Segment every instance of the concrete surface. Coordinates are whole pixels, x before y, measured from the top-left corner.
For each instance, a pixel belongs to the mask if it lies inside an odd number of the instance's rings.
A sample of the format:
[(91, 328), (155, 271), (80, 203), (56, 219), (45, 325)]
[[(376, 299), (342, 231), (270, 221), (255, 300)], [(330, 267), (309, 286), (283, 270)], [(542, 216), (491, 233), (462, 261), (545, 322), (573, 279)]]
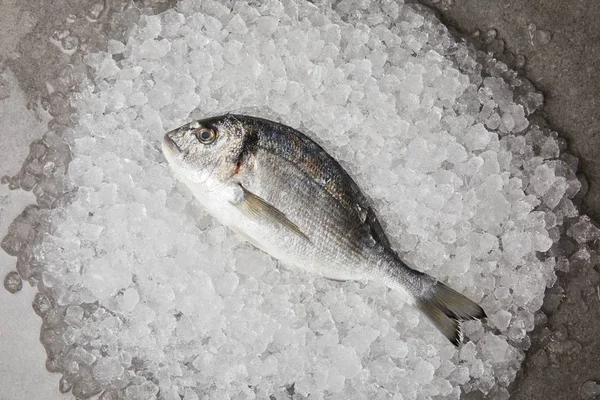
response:
[[(22, 290), (12, 295), (2, 287), (0, 293), (0, 400), (40, 399), (49, 400), (67, 400), (73, 397), (59, 393), (59, 376), (46, 371), (46, 354), (39, 338), (42, 321), (33, 311), (31, 304), (37, 290), (25, 282)], [(1, 75), (4, 79), (4, 89), (10, 96), (0, 100), (0, 119), (1, 123), (0, 138), (0, 176), (17, 174), (29, 151), (29, 145), (32, 141), (40, 138), (47, 129), (48, 119), (41, 118), (33, 111), (26, 108), (25, 96), (13, 74), (7, 69)], [(35, 197), (32, 193), (21, 190), (10, 191), (7, 185), (1, 185), (0, 190), (0, 238), (5, 236), (9, 226), (28, 204), (35, 203)], [(0, 250), (0, 280), (15, 267), (15, 259)], [(0, 42), (2, 46), (8, 42)]]
[[(495, 29), (498, 37), (505, 42), (504, 51), (525, 56), (526, 63), (522, 71), (545, 95), (545, 104), (542, 114), (552, 128), (567, 140), (570, 152), (580, 158), (579, 171), (584, 174), (589, 184), (588, 193), (580, 197), (580, 211), (589, 215), (598, 222), (600, 218), (600, 81), (598, 65), (600, 61), (600, 2), (596, 0), (516, 0), (508, 1), (486, 0), (421, 0), (419, 3), (435, 8), (444, 23), (465, 34), (480, 30), (483, 36), (491, 29)], [(557, 284), (547, 291), (543, 309), (548, 319), (538, 314), (540, 323), (531, 336), (532, 346), (516, 382), (512, 386), (512, 399), (518, 400), (557, 399), (600, 399), (600, 392), (593, 382), (600, 383), (600, 293), (599, 280), (600, 260), (594, 258), (572, 265), (569, 273), (560, 273)], [(600, 250), (600, 244), (596, 242), (596, 251)]]
[[(581, 169), (589, 182), (589, 191), (582, 198), (581, 210), (600, 219), (600, 129), (598, 111), (600, 100), (600, 79), (596, 76), (600, 59), (600, 29), (600, 2), (596, 0), (574, 0), (566, 2), (557, 0), (421, 0), (425, 4), (438, 9), (443, 21), (463, 32), (497, 30), (498, 37), (504, 41), (506, 51), (526, 56), (524, 73), (547, 97), (543, 113), (553, 128), (568, 140), (571, 151), (581, 159)], [(14, 72), (30, 106), (35, 109), (40, 98), (51, 111), (63, 111), (64, 104), (57, 92), (72, 90), (79, 83), (77, 69), (82, 63), (77, 53), (70, 55), (47, 46), (48, 38), (67, 29), (74, 36), (81, 34), (89, 39), (78, 44), (90, 52), (105, 49), (107, 37), (117, 37), (127, 29), (118, 15), (139, 12), (121, 0), (90, 1), (60, 0), (49, 2), (38, 0), (19, 2), (15, 0), (0, 0), (0, 73), (7, 66)], [(532, 335), (532, 347), (512, 392), (513, 399), (593, 399), (595, 395), (582, 389), (585, 382), (600, 381), (600, 303), (598, 259), (575, 263), (568, 274), (561, 273), (558, 284), (548, 291), (543, 309), (545, 314), (538, 314), (538, 327)], [(172, 1), (142, 1), (158, 10), (170, 7)], [(10, 94), (10, 86), (0, 77), (0, 100)], [(48, 375), (54, 379), (53, 387), (45, 398), (55, 397), (58, 375)], [(93, 19), (96, 10), (94, 4), (104, 5), (103, 10)], [(75, 22), (66, 22), (70, 14), (75, 14)], [(48, 86), (57, 91), (54, 95), (48, 96)], [(8, 337), (0, 331), (2, 342)], [(531, 25), (544, 34), (536, 34)], [(61, 125), (70, 121), (60, 120)]]

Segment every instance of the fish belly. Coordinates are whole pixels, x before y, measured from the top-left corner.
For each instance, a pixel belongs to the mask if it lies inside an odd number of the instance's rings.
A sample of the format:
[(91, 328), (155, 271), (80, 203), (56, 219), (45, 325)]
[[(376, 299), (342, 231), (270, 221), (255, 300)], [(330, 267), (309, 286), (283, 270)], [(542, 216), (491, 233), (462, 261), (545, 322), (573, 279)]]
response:
[(234, 203), (238, 194), (235, 186), (225, 186), (210, 192), (199, 189), (206, 187), (206, 183), (201, 186), (186, 179), (185, 184), (190, 188), (196, 199), (209, 214), (236, 233), (244, 240), (287, 265), (332, 279), (339, 280), (358, 280), (367, 278), (361, 270), (364, 270), (363, 266), (355, 265), (352, 260), (343, 260), (343, 257), (328, 255), (312, 243), (306, 241), (292, 234), (288, 231), (280, 227), (262, 223), (247, 217)]

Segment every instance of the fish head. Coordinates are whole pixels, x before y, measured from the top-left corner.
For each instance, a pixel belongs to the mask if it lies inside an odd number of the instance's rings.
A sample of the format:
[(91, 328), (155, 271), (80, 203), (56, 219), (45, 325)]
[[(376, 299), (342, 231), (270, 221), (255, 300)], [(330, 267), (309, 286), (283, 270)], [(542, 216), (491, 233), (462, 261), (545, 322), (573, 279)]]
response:
[(210, 180), (224, 182), (235, 173), (237, 161), (242, 153), (245, 133), (244, 125), (233, 116), (226, 115), (191, 122), (166, 133), (163, 139), (162, 147), (163, 153), (170, 165), (178, 174), (195, 183), (204, 183)]

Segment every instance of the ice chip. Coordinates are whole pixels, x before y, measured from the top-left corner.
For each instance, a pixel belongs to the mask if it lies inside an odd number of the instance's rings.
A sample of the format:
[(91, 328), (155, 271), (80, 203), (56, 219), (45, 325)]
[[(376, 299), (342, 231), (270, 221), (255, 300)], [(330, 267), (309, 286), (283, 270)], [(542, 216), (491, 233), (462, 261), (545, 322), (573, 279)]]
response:
[(111, 39), (108, 42), (108, 52), (111, 54), (119, 54), (123, 52), (125, 48), (125, 45), (121, 42)]
[(555, 177), (554, 172), (551, 168), (544, 164), (539, 166), (535, 170), (535, 174), (531, 178), (530, 184), (534, 192), (539, 196), (543, 196), (550, 188), (552, 184)]
[(580, 217), (578, 222), (574, 224), (567, 230), (567, 234), (571, 237), (575, 239), (579, 243), (585, 243), (594, 240), (600, 239), (600, 229), (594, 225), (588, 216), (584, 215)]
[(241, 274), (254, 277), (258, 277), (263, 275), (267, 269), (272, 269), (274, 266), (271, 257), (253, 250), (240, 249), (235, 252), (236, 262), (236, 269)]
[(223, 56), (225, 60), (232, 64), (237, 65), (242, 61), (241, 52), (244, 44), (235, 40), (231, 40), (226, 43), (224, 47), (224, 52)]
[(515, 126), (515, 121), (513, 115), (509, 113), (505, 113), (501, 115), (500, 130), (503, 132), (509, 132), (513, 130)]
[(81, 307), (76, 305), (73, 305), (68, 307), (65, 314), (64, 321), (68, 324), (74, 326), (80, 326), (84, 315), (84, 311)]
[(42, 317), (51, 309), (52, 305), (50, 301), (46, 296), (41, 293), (36, 293), (32, 305), (32, 307), (36, 313), (37, 314), (41, 317)]
[(239, 279), (237, 274), (233, 273), (225, 273), (221, 278), (221, 279), (216, 282), (215, 288), (218, 293), (223, 296), (229, 296), (233, 294), (239, 283)]
[(433, 365), (426, 361), (422, 360), (417, 363), (413, 372), (412, 378), (418, 382), (422, 384), (426, 384), (432, 381), (435, 371)]
[(125, 270), (112, 268), (110, 261), (104, 257), (93, 261), (87, 266), (83, 275), (82, 280), (86, 287), (100, 299), (104, 299), (111, 295), (115, 294), (120, 289), (128, 285), (131, 280), (131, 274)]
[(116, 378), (120, 376), (124, 371), (118, 359), (110, 357), (101, 357), (96, 362), (93, 367), (93, 377), (103, 383), (107, 383)]
[(502, 236), (502, 243), (504, 250), (505, 255), (510, 261), (514, 263), (518, 263), (522, 258), (524, 256), (531, 251), (531, 241), (530, 237), (523, 233), (514, 230), (506, 232)]
[(498, 129), (502, 121), (501, 116), (497, 113), (492, 113), (489, 117), (485, 122), (485, 126), (490, 129), (494, 130)]
[(14, 271), (11, 271), (5, 276), (4, 281), (4, 285), (5, 289), (11, 293), (15, 293), (21, 290), (23, 286), (22, 280), (18, 272)]
[(24, 218), (17, 218), (9, 227), (7, 235), (3, 239), (1, 243), (2, 249), (8, 254), (14, 256), (18, 255), (19, 252), (25, 243), (32, 239), (34, 235), (34, 231), (32, 225), (24, 221)]
[(490, 317), (490, 321), (499, 329), (502, 331), (506, 330), (508, 327), (512, 317), (512, 314), (509, 312), (504, 310), (500, 310), (495, 314)]
[(487, 333), (483, 338), (480, 343), (481, 351), (486, 360), (488, 360), (493, 363), (502, 363), (506, 362), (509, 355), (509, 346), (506, 340), (491, 333)]
[(582, 399), (587, 400), (591, 400), (597, 398), (600, 394), (600, 384), (592, 380), (584, 382), (579, 389), (579, 393)]
[(490, 140), (490, 135), (489, 133), (482, 124), (477, 124), (469, 128), (465, 135), (464, 143), (466, 147), (472, 150), (481, 150), (486, 147)]
[(264, 36), (271, 36), (276, 30), (279, 24), (279, 22), (277, 18), (270, 16), (261, 16), (256, 23), (256, 28), (258, 33)]
[(461, 349), (459, 355), (461, 359), (467, 361), (471, 362), (475, 360), (476, 359), (477, 351), (476, 345), (472, 342), (467, 342)]
[(155, 398), (159, 391), (159, 387), (150, 381), (145, 381), (140, 385), (136, 385), (128, 386), (125, 390), (125, 395), (128, 399), (135, 400), (143, 400), (153, 398)]
[(447, 160), (452, 163), (456, 164), (465, 161), (467, 158), (467, 153), (464, 147), (458, 143), (452, 142), (447, 146), (448, 155)]
[(500, 233), (500, 228), (502, 224), (509, 216), (510, 208), (510, 204), (501, 192), (494, 192), (480, 203), (477, 209), (477, 213), (474, 218), (474, 222), (485, 231), (497, 234)]
[(141, 22), (146, 24), (140, 31), (140, 38), (146, 40), (150, 39), (154, 39), (160, 34), (162, 27), (162, 22), (160, 16), (145, 16)]
[(230, 20), (226, 26), (226, 28), (229, 32), (233, 33), (244, 34), (248, 31), (248, 29), (244, 20), (239, 14), (235, 14)]
[(133, 311), (136, 306), (140, 300), (140, 298), (139, 294), (137, 290), (133, 288), (127, 288), (123, 294), (123, 308), (124, 310), (129, 312)]
[(78, 346), (71, 349), (68, 353), (66, 357), (70, 360), (86, 365), (91, 365), (95, 362), (97, 357), (84, 348), (82, 347)]

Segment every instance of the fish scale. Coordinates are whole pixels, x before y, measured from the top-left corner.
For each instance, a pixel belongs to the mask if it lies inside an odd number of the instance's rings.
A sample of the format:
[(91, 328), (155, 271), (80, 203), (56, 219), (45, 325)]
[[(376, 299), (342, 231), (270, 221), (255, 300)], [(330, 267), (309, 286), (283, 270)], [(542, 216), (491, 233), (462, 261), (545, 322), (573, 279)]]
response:
[[(308, 236), (312, 243), (299, 242), (302, 246), (299, 252), (310, 252), (315, 254), (315, 258), (325, 259), (338, 272), (342, 272), (346, 265), (351, 265), (350, 273), (346, 274), (351, 276), (356, 275), (355, 270), (364, 265), (365, 256), (361, 253), (361, 249), (349, 236), (340, 234), (344, 227), (358, 226), (358, 221), (352, 219), (334, 198), (317, 189), (321, 188), (315, 181), (305, 181), (304, 185), (294, 186), (292, 182), (297, 182), (302, 174), (302, 170), (293, 167), (283, 168), (279, 155), (268, 152), (263, 154), (264, 150), (258, 149), (255, 157), (261, 160), (245, 171), (240, 172), (240, 178), (245, 187), (279, 209)], [(344, 279), (348, 277), (324, 273), (332, 279)], [(324, 214), (312, 212), (316, 209), (328, 209), (328, 213)], [(269, 187), (261, 184), (268, 179)], [(252, 179), (257, 175), (265, 179)], [(294, 201), (289, 200), (293, 195)], [(330, 249), (323, 249), (326, 245)]]
[[(281, 156), (282, 160), (287, 161), (298, 168), (308, 177), (313, 180), (339, 202), (345, 208), (350, 211), (360, 211), (368, 206), (366, 199), (358, 187), (337, 162), (317, 144), (307, 139), (304, 135), (300, 136), (298, 131), (283, 125), (260, 119), (250, 119), (251, 129), (248, 133), (258, 135), (258, 140), (253, 141), (254, 145)], [(245, 117), (239, 116), (240, 121), (246, 121)]]
[(479, 305), (433, 278), (406, 265), (391, 247), (373, 208), (351, 177), (324, 149), (304, 134), (290, 127), (268, 120), (249, 116), (229, 114), (192, 122), (167, 133), (163, 141), (163, 153), (179, 179), (185, 183), (210, 214), (260, 249), (288, 265), (336, 280), (375, 280), (405, 294), (408, 302), (414, 305), (456, 346), (463, 340), (459, 321), (486, 317)]

